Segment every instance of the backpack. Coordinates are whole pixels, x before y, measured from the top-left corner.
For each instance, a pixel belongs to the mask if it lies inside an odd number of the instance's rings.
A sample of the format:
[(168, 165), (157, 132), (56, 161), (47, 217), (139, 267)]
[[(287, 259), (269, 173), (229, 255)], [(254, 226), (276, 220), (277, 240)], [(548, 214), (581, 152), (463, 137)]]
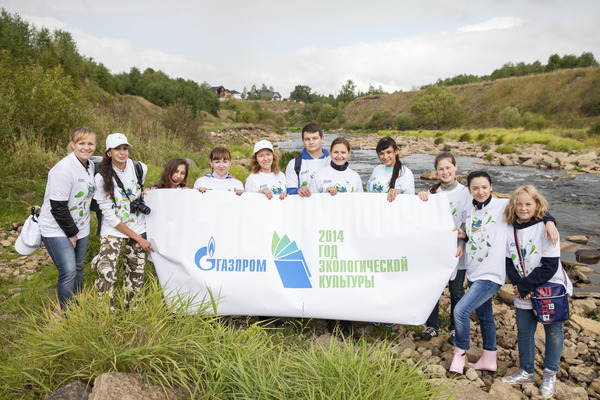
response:
[(302, 161), (302, 153), (295, 158), (295, 160), (294, 169), (296, 173), (298, 180), (298, 190), (301, 186), (300, 177), (300, 173)]
[[(96, 200), (93, 198), (90, 205), (90, 210), (96, 213), (97, 220), (98, 224), (96, 234), (98, 236), (100, 236), (101, 223), (102, 219), (102, 212)], [(133, 160), (134, 168), (138, 182), (142, 191), (143, 191), (143, 171), (142, 166), (140, 161)], [(103, 158), (98, 156), (91, 160), (93, 162), (94, 166), (95, 175), (99, 173), (99, 168)], [(122, 182), (118, 178), (117, 183), (120, 188), (124, 190)], [(116, 204), (113, 196), (113, 202)]]

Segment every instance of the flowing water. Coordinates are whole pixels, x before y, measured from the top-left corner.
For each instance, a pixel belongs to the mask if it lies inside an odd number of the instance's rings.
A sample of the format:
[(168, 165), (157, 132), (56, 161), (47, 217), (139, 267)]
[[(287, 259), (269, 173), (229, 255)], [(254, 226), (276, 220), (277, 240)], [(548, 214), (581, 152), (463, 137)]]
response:
[[(457, 157), (458, 174), (467, 174), (476, 170), (486, 170), (492, 178), (494, 191), (508, 193), (519, 185), (530, 184), (537, 186), (548, 200), (550, 205), (550, 212), (556, 219), (562, 240), (568, 235), (586, 235), (590, 237), (588, 245), (596, 248), (600, 247), (600, 175), (588, 174), (576, 175), (575, 179), (570, 180), (564, 170), (543, 170), (518, 166), (508, 167), (499, 167), (479, 165), (474, 163), (479, 159), (471, 157)], [(415, 190), (427, 190), (435, 181), (424, 180), (419, 177), (422, 173), (434, 170), (434, 156), (427, 154), (415, 154), (402, 158), (403, 163), (412, 170), (415, 177)], [(376, 154), (375, 150), (354, 150), (349, 161), (350, 167), (359, 173), (364, 183), (368, 180), (374, 167), (380, 163)], [(303, 148), (300, 133), (289, 133), (289, 140), (276, 143), (282, 151), (299, 151)], [(338, 134), (325, 134), (325, 148), (329, 148), (331, 142)], [(563, 253), (562, 258), (575, 261), (575, 254)], [(600, 264), (596, 263), (592, 267), (600, 273)]]

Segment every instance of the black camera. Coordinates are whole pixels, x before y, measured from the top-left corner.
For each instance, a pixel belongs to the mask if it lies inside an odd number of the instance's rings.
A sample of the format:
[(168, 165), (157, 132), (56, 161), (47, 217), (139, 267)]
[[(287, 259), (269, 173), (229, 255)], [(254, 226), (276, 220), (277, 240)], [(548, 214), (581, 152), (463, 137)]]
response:
[(137, 215), (139, 215), (139, 213), (146, 215), (150, 214), (151, 210), (151, 208), (146, 205), (142, 198), (138, 198), (130, 202), (131, 208), (131, 212), (133, 212)]

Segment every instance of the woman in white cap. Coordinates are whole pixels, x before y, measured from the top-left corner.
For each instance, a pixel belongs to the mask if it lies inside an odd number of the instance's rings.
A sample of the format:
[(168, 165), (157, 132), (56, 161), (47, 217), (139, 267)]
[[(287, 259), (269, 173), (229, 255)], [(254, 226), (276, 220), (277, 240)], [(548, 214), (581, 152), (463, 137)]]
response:
[(116, 281), (116, 264), (124, 242), (124, 268), (123, 275), (126, 309), (130, 306), (135, 296), (141, 288), (144, 280), (145, 251), (153, 251), (151, 244), (145, 237), (146, 230), (145, 215), (151, 211), (142, 201), (143, 184), (147, 173), (147, 166), (139, 161), (132, 161), (129, 157), (130, 145), (125, 135), (121, 133), (109, 134), (106, 140), (106, 152), (95, 180), (97, 190), (94, 196), (102, 213), (100, 228), (100, 250), (96, 260), (98, 276), (95, 282), (100, 298), (108, 294), (113, 307), (114, 303), (113, 295)]
[(40, 215), (38, 221), (43, 242), (58, 270), (57, 294), (61, 309), (65, 310), (71, 297), (82, 289), (83, 283), (83, 266), (87, 249), (90, 229), (90, 204), (95, 191), (94, 176), (94, 165), (89, 160), (96, 150), (96, 135), (89, 127), (79, 127), (72, 132), (71, 136), (70, 147), (73, 151), (59, 162), (49, 171), (46, 189)]
[(266, 140), (261, 140), (254, 145), (254, 153), (251, 158), (252, 172), (247, 178), (245, 184), (245, 192), (252, 192), (263, 193), (270, 199), (277, 194), (281, 200), (287, 196), (287, 187), (285, 174), (279, 170), (278, 163), (278, 157), (274, 152), (272, 144)]

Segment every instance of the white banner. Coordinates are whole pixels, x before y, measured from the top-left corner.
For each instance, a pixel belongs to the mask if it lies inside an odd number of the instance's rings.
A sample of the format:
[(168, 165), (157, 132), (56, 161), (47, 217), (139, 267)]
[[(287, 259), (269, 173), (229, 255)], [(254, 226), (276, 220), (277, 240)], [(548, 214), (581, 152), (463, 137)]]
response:
[(199, 300), (208, 299), (207, 290), (218, 300), (218, 313), (230, 315), (253, 315), (354, 320), (418, 325), (425, 322), (456, 267), (456, 238), (447, 197), (443, 194), (431, 196), (427, 203), (414, 196), (399, 196), (390, 204), (384, 194), (364, 193), (335, 195), (316, 194), (308, 198), (289, 196), (283, 200), (275, 197), (269, 201), (264, 194), (244, 193), (241, 197), (229, 192), (209, 192), (202, 194), (195, 190), (156, 189), (149, 192), (145, 199), (152, 211), (147, 217), (147, 235), (155, 250), (152, 257), (160, 281), (167, 293), (190, 294)]

